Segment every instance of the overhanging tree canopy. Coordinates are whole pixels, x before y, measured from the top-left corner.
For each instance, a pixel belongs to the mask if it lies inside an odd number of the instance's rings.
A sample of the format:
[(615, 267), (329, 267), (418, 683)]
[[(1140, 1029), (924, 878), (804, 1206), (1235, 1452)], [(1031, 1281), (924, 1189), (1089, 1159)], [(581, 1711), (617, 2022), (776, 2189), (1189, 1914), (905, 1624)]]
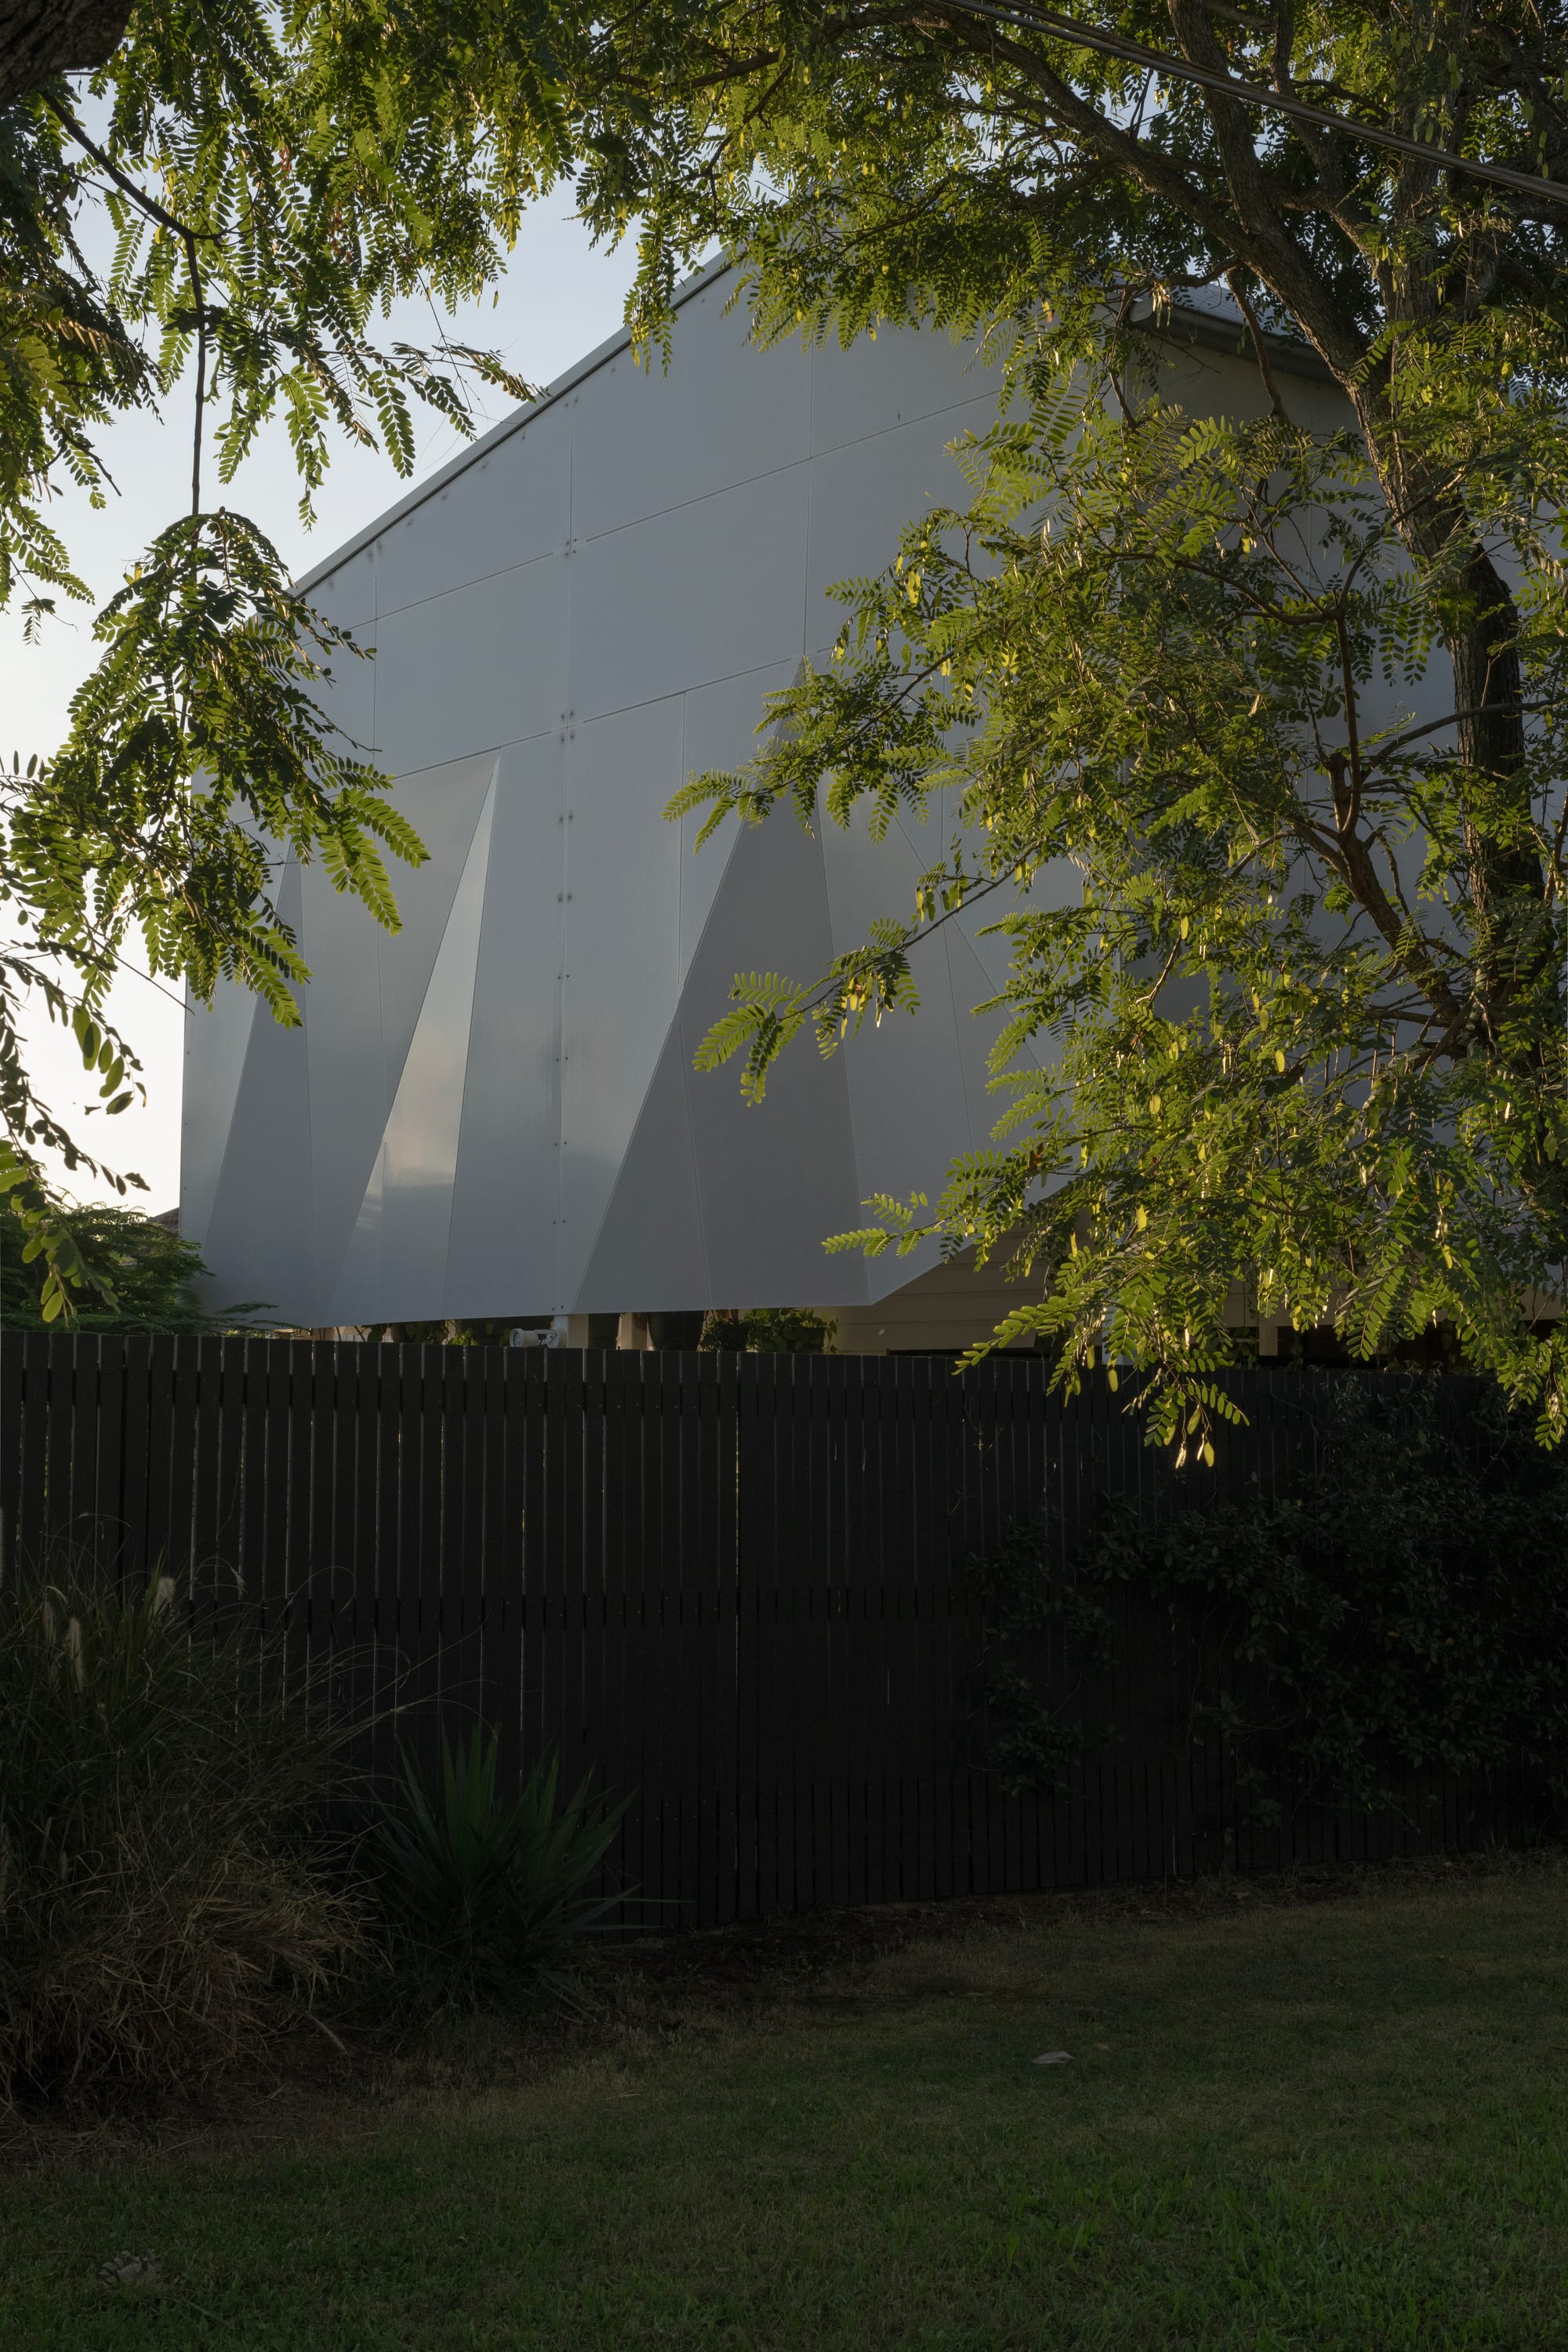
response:
[[(840, 814), (859, 793), (919, 798), (956, 773), (984, 838), (934, 865), (914, 919), (802, 992), (752, 990), (721, 1045), (752, 1040), (756, 1068), (817, 997), (826, 1032), (909, 993), (907, 948), (953, 897), (1065, 855), (1084, 869), (1086, 901), (1052, 929), (1017, 915), (1014, 1019), (1061, 1032), (1076, 1091), (1026, 1095), (1010, 1148), (957, 1177), (939, 1223), (951, 1241), (1015, 1233), (1058, 1271), (1039, 1313), (1080, 1352), (1105, 1337), (1162, 1375), (1167, 1426), (1205, 1413), (1228, 1280), (1252, 1268), (1282, 1311), (1340, 1313), (1364, 1345), (1441, 1313), (1560, 1429), (1563, 1350), (1525, 1328), (1521, 1299), (1562, 1277), (1560, 591), (1552, 520), (1563, 495), (1563, 209), (1551, 190), (1568, 158), (1568, 30), (1560, 9), (1100, 4), (1074, 21), (1026, 1), (664, 0), (586, 16), (557, 5), (189, 7), (138, 16), (100, 74), (92, 128), (35, 58), (37, 12), (0, 5), (0, 87), (30, 93), (6, 113), (5, 278), (12, 307), (3, 541), (13, 594), (69, 588), (39, 499), (58, 467), (93, 477), (92, 431), (118, 405), (162, 396), (188, 361), (224, 399), (223, 462), (282, 407), (311, 487), (333, 423), (407, 454), (407, 401), (457, 402), (453, 368), (483, 357), (376, 350), (367, 325), (384, 293), (468, 293), (492, 271), (529, 196), (572, 170), (594, 227), (641, 239), (633, 323), (657, 341), (678, 269), (718, 240), (741, 259), (763, 334), (870, 332), (888, 318), (997, 325), (1017, 339), (1018, 424), (981, 455), (976, 514), (911, 536), (884, 580), (860, 584), (842, 661), (785, 698), (795, 729), (753, 774), (712, 788), (751, 815), (833, 773)], [(326, 653), (245, 527), (202, 518), (200, 497), (104, 625), (110, 650), (63, 754), (14, 801), (8, 875), (93, 983), (132, 914), (166, 920), (162, 968), (278, 987), (297, 971), (242, 822), (255, 814), (386, 908), (375, 781), (311, 735), (310, 663)], [(1224, 282), (1253, 331), (1265, 379), (1270, 328), (1309, 341), (1345, 392), (1351, 439), (1319, 446), (1289, 419), (1193, 436), (1148, 400), (1124, 330), (1144, 299)], [(1448, 732), (1364, 742), (1351, 724), (1371, 673), (1430, 660), (1451, 674)], [(91, 185), (125, 233), (111, 271), (93, 271), (72, 242), (73, 208)], [(217, 740), (237, 747), (205, 837), (187, 779)], [(48, 1132), (0, 1035), (13, 1135)], [(83, 9), (74, 39), (110, 40), (113, 11)], [(1047, 540), (1028, 517), (1047, 492), (1058, 517)]]
[[(1560, 1433), (1565, 1349), (1530, 1319), (1560, 1297), (1564, 1255), (1562, 649), (1567, 622), (1555, 520), (1566, 492), (1563, 172), (1568, 162), (1568, 26), (1560, 9), (1098, 5), (1076, 12), (940, 1), (931, 6), (641, 9), (605, 33), (629, 99), (601, 136), (596, 217), (644, 213), (651, 320), (660, 257), (710, 232), (746, 257), (763, 331), (859, 332), (906, 316), (1012, 329), (1021, 420), (975, 453), (976, 506), (913, 529), (885, 577), (856, 585), (838, 662), (775, 701), (787, 724), (750, 772), (687, 793), (755, 819), (784, 796), (814, 822), (820, 778), (836, 817), (865, 796), (879, 817), (955, 782), (981, 845), (955, 844), (926, 877), (916, 916), (803, 984), (751, 975), (709, 1058), (748, 1047), (751, 1082), (807, 1017), (824, 1040), (912, 995), (908, 950), (958, 898), (1067, 856), (1083, 872), (1082, 908), (1005, 916), (1016, 946), (1005, 1047), (1049, 1030), (1064, 1047), (1061, 1079), (1019, 1081), (1005, 1149), (959, 1171), (936, 1213), (887, 1200), (871, 1234), (1016, 1244), (1052, 1283), (1019, 1317), (1067, 1339), (1069, 1363), (1101, 1343), (1157, 1372), (1163, 1429), (1203, 1435), (1233, 1282), (1257, 1281), (1264, 1312), (1337, 1320), (1367, 1350), (1441, 1318)], [(1142, 303), (1223, 284), (1251, 332), (1275, 420), (1200, 428), (1161, 409), (1126, 331)], [(1311, 345), (1344, 392), (1347, 434), (1316, 441), (1286, 415), (1267, 352), (1271, 329)], [(1436, 677), (1443, 727), (1366, 722), (1372, 681), (1408, 688)]]
[(540, 64), (535, 20), (484, 5), (420, 8), (186, 0), (155, 7), (0, 0), (0, 599), (44, 627), (59, 600), (87, 595), (49, 511), (63, 485), (111, 495), (101, 436), (119, 413), (180, 403), (190, 421), (190, 493), (97, 620), (101, 662), (75, 699), (66, 744), (20, 764), (0, 788), (0, 886), (9, 937), (0, 950), (0, 1175), (47, 1267), (47, 1314), (94, 1272), (51, 1207), (35, 1158), (40, 1145), (94, 1167), (35, 1091), (18, 1031), (29, 996), (73, 1025), (110, 1111), (132, 1099), (134, 1057), (103, 1023), (103, 999), (127, 936), (140, 931), (152, 969), (208, 995), (220, 976), (258, 990), (287, 1022), (304, 966), (273, 902), (277, 848), (314, 858), (387, 923), (396, 919), (386, 860), (423, 855), (369, 758), (332, 737), (317, 697), (331, 665), (358, 649), (293, 595), (267, 531), (222, 503), (224, 488), (261, 431), (280, 419), (292, 443), (307, 515), (337, 436), (380, 446), (407, 472), (417, 403), (468, 430), (465, 376), (528, 392), (491, 354), (443, 340), (426, 349), (377, 335), (391, 303), (417, 296), (439, 317), (496, 279), (524, 208), (570, 160), (560, 93)]

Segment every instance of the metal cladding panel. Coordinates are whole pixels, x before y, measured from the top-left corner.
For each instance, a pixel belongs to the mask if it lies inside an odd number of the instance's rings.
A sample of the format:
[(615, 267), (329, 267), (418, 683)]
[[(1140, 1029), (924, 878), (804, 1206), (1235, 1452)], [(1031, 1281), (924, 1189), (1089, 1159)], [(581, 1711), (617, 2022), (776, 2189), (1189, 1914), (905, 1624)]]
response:
[(447, 1265), (471, 1013), (494, 799), (493, 783), (476, 824), (382, 1141), (333, 1295), (331, 1320), (337, 1324), (443, 1318), (447, 1312)]
[[(842, 1057), (826, 1061), (806, 1043), (774, 1064), (762, 1104), (749, 1107), (742, 1097), (737, 1066), (689, 1079), (688, 1089), (707, 1265), (713, 1306), (816, 1305), (825, 1297), (858, 1300), (866, 1295), (863, 1265), (857, 1260), (828, 1261), (824, 1238), (860, 1222), (849, 1100)], [(832, 951), (821, 844), (787, 815), (771, 825), (742, 829), (682, 992), (679, 1029), (688, 1065), (728, 1000), (731, 978), (738, 970), (783, 971), (808, 976), (824, 968)]]
[(344, 561), (306, 593), (309, 604), (340, 626), (352, 629), (357, 634), (376, 616), (376, 575), (379, 542), (374, 543)]
[[(389, 1106), (381, 984), (381, 928), (364, 907), (341, 899), (319, 863), (308, 868), (303, 878), (302, 948), (312, 976), (301, 1002), (306, 1019), (312, 1150), (310, 1166), (312, 1283), (320, 1296), (330, 1293), (379, 1149)], [(393, 866), (394, 888), (405, 897), (410, 879), (406, 869)]]
[(680, 836), (661, 813), (683, 777), (683, 698), (676, 697), (569, 729), (563, 999), (562, 1192), (559, 1226), (560, 1285), (565, 1297), (576, 1294), (674, 1012), (679, 990)]
[(707, 1263), (688, 1092), (691, 1079), (683, 1034), (678, 1021), (670, 1028), (616, 1176), (615, 1188), (574, 1303), (582, 1312), (679, 1310), (711, 1301), (714, 1295)]
[(181, 1153), (180, 1211), (182, 1234), (201, 1246), (205, 1243), (216, 1198), (228, 1137), (254, 1020), (258, 1014), (258, 1002), (249, 992), (220, 981), (210, 1007), (193, 1001), (187, 992), (184, 1030)]
[(427, 854), (425, 863), (416, 867), (399, 866), (395, 877), (400, 927), (393, 933), (376, 927), (381, 1003), (381, 1049), (384, 1107), (388, 1110), (401, 1079), (403, 1060), (413, 1034), (481, 809), (496, 772), (496, 757), (488, 754), (402, 777), (394, 791), (395, 803), (416, 830)]
[[(952, 1160), (984, 1139), (971, 1128), (956, 1034), (956, 1016), (942, 936), (939, 933), (914, 947), (910, 964), (921, 998), (919, 1014), (891, 1013), (864, 1027), (842, 1047), (855, 1138), (858, 1199), (880, 1192), (922, 1191), (934, 1200)], [(872, 922), (881, 917), (905, 918), (913, 902), (920, 865), (905, 836), (895, 826), (881, 845), (870, 840), (861, 816), (847, 829), (823, 820), (821, 829), (835, 950), (841, 951), (867, 936)], [(923, 845), (927, 863), (941, 854), (941, 839)]]
[(541, 733), (559, 724), (566, 703), (567, 561), (563, 555), (545, 558), (387, 615), (377, 622), (375, 738), (379, 763), (399, 775)]
[[(258, 1004), (250, 1028), (213, 1210), (201, 1240), (213, 1279), (208, 1288), (215, 1305), (258, 1303), (290, 1322), (310, 1320), (314, 1295), (309, 1182), (310, 1132), (306, 1029), (282, 1026)], [(284, 920), (298, 932), (301, 920), (300, 869), (290, 858), (279, 884), (277, 905)]]
[(557, 1221), (560, 1213), (561, 1054), (560, 1012), (563, 963), (565, 748), (559, 732), (509, 748), (499, 756), (454, 1193), (447, 1313), (478, 1317), (542, 1311), (558, 1298)]
[(572, 418), (563, 403), (502, 441), (453, 482), (388, 526), (378, 541), (377, 613), (384, 615), (563, 551), (571, 530)]
[(838, 582), (890, 562), (902, 529), (931, 505), (963, 506), (970, 496), (961, 467), (945, 445), (967, 431), (984, 432), (995, 420), (995, 394), (990, 398), (941, 410), (816, 458), (812, 469), (807, 593), (808, 625), (815, 639), (830, 644), (845, 616), (844, 608), (828, 599), (828, 591)]
[(324, 657), (327, 674), (310, 689), (332, 730), (332, 748), (342, 754), (373, 765), (379, 765), (374, 746), (375, 722), (375, 624), (368, 618), (354, 625), (352, 633), (355, 649), (338, 647)]
[(584, 543), (574, 560), (570, 707), (580, 721), (797, 656), (801, 646), (809, 468), (802, 465), (768, 475)]
[(573, 534), (580, 542), (803, 460), (811, 454), (813, 364), (810, 353), (794, 345), (762, 351), (736, 332), (736, 320), (724, 315), (722, 284), (695, 298), (682, 309), (668, 370), (655, 354), (639, 369), (627, 352), (592, 377), (574, 398)]
[(387, 933), (358, 902), (339, 898), (319, 866), (310, 868), (304, 879), (304, 950), (313, 975), (304, 1001), (310, 1045), (315, 1265), (323, 1300), (332, 1293), (374, 1168), (479, 817), (498, 764), (491, 755), (405, 778), (393, 789), (393, 803), (416, 828), (428, 854), (421, 866), (391, 866), (400, 928)]
[(862, 335), (847, 351), (835, 342), (824, 343), (815, 353), (813, 400), (813, 447), (819, 452), (869, 438), (910, 421), (983, 397), (990, 380), (993, 405), (1000, 387), (1000, 372), (986, 366), (973, 340), (955, 344), (942, 332), (889, 326), (879, 329), (875, 341)]
[[(784, 661), (689, 692), (685, 698), (683, 763), (686, 776), (717, 771), (733, 772), (744, 766), (762, 746), (758, 729), (765, 718), (766, 697), (787, 687), (795, 672), (795, 663)], [(685, 815), (679, 822), (680, 851), (679, 969), (685, 978), (736, 843), (736, 827), (727, 826), (696, 849), (705, 813), (700, 811)]]

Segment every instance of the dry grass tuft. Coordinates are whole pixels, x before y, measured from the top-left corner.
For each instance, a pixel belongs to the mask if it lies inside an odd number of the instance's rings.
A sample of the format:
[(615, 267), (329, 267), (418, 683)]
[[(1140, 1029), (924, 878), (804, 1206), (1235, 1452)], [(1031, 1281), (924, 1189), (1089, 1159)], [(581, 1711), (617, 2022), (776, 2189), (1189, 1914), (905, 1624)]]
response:
[(297, 1685), (286, 1698), (279, 1655), (242, 1620), (225, 1634), (194, 1633), (167, 1579), (136, 1597), (81, 1575), (26, 1584), (0, 1597), (0, 2098), (165, 2093), (244, 2063), (252, 2065), (369, 1948), (357, 1907), (332, 1882), (303, 1835), (308, 1808), (323, 1790), (333, 1747)]

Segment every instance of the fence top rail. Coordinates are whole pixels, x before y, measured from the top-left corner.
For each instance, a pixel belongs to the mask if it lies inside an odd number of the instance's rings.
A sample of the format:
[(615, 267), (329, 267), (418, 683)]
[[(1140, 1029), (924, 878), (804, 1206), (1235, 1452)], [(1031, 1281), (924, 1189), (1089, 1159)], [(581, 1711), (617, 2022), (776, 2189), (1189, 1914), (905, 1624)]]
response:
[[(0, 1329), (0, 1366), (14, 1373), (157, 1366), (189, 1370), (214, 1365), (349, 1368), (480, 1382), (496, 1378), (563, 1391), (580, 1386), (709, 1391), (737, 1381), (755, 1390), (826, 1391), (847, 1399), (865, 1392), (978, 1396), (1013, 1393), (1052, 1400), (1063, 1414), (1138, 1421), (1136, 1383), (1124, 1378), (1114, 1391), (1105, 1369), (1080, 1371), (1075, 1394), (1053, 1386), (1053, 1365), (1043, 1356), (1005, 1349), (963, 1368), (941, 1355), (837, 1355), (527, 1349), (409, 1341), (321, 1339), (263, 1332), (183, 1335)], [(1215, 1384), (1245, 1406), (1251, 1399), (1310, 1403), (1348, 1380), (1390, 1388), (1433, 1381), (1457, 1400), (1491, 1388), (1485, 1376), (1355, 1367), (1297, 1367), (1280, 1370), (1237, 1366), (1215, 1373)]]

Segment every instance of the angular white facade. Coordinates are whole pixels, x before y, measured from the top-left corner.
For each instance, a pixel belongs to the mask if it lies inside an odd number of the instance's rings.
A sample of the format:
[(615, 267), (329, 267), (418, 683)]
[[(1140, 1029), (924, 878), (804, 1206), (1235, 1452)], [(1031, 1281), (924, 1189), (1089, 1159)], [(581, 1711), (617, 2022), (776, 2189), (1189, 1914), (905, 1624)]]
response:
[[(698, 1077), (690, 1061), (739, 969), (810, 975), (878, 915), (908, 912), (913, 879), (952, 829), (803, 833), (789, 815), (691, 849), (697, 822), (670, 825), (660, 812), (688, 773), (748, 758), (766, 696), (831, 644), (840, 615), (825, 593), (837, 580), (880, 569), (921, 504), (965, 495), (946, 443), (993, 420), (996, 389), (973, 356), (934, 333), (886, 332), (850, 350), (754, 349), (718, 270), (683, 300), (668, 373), (612, 343), (401, 504), (305, 583), (314, 601), (375, 650), (374, 662), (340, 665), (335, 717), (398, 780), (395, 794), (431, 853), (419, 870), (394, 869), (403, 928), (388, 936), (313, 868), (285, 873), (280, 901), (312, 971), (297, 1032), (236, 991), (188, 1019), (181, 1216), (224, 1298), (264, 1299), (283, 1321), (314, 1327), (470, 1317), (794, 1304), (867, 1308), (929, 1263), (824, 1256), (823, 1238), (857, 1223), (872, 1190), (935, 1192), (954, 1156), (984, 1144), (999, 1108), (986, 1087), (991, 1024), (973, 1014), (1005, 969), (998, 943), (952, 924), (917, 951), (921, 1014), (884, 1024), (827, 1063), (805, 1044), (782, 1059), (761, 1108), (742, 1105), (734, 1070)], [(1228, 351), (1171, 347), (1178, 394), (1192, 405), (1258, 406), (1257, 371)], [(1332, 394), (1300, 381), (1298, 413), (1326, 423)]]

